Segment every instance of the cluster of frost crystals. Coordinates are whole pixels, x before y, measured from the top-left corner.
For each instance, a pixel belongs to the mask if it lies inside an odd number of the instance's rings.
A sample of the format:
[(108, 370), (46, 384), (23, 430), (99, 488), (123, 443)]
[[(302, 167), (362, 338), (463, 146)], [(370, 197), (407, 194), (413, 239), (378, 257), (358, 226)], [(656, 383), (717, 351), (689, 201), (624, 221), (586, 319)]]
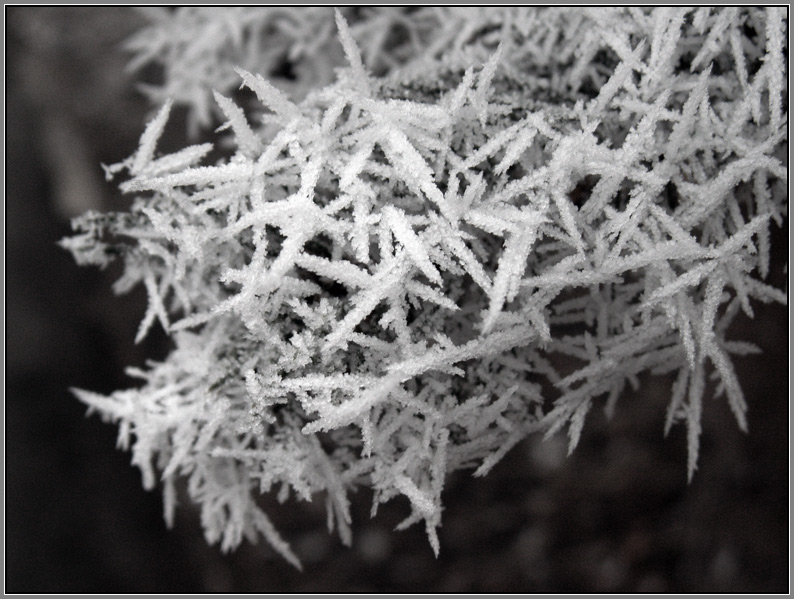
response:
[(576, 10), (419, 11), (408, 31), (420, 31), (431, 16), (444, 24), (434, 41), (416, 34), (416, 56), (399, 55), (385, 77), (374, 77), (341, 13), (334, 23), (348, 66), (298, 104), (260, 75), (239, 68), (235, 74), (267, 109), (249, 117), (233, 100), (215, 91), (215, 102), (224, 116), (226, 159), (203, 165), (213, 145), (197, 145), (159, 156), (155, 146), (169, 116), (168, 102), (147, 127), (134, 156), (107, 169), (109, 176), (124, 176), (121, 189), (137, 198), (128, 214), (88, 214), (74, 222), (78, 234), (62, 242), (82, 264), (124, 260), (119, 293), (143, 283), (150, 299), (138, 338), (157, 323), (171, 334), (175, 348), (163, 362), (132, 372), (143, 384), (106, 397), (78, 390), (79, 399), (120, 425), (120, 445), (131, 450), (148, 489), (163, 484), (166, 519), (172, 521), (179, 479), (200, 510), (207, 540), (228, 549), (261, 534), (293, 564), (299, 563), (256, 502), (261, 494), (326, 500), (329, 526), (351, 541), (348, 491), (364, 486), (373, 492), (373, 508), (397, 496), (406, 496), (412, 509), (404, 525), (423, 522), (436, 553), (445, 475), (462, 468), (483, 476), (517, 443), (536, 430), (551, 435), (566, 427), (573, 450), (593, 403), (612, 411), (626, 385), (637, 386), (641, 374), (675, 374), (664, 430), (683, 420), (689, 433), (689, 476), (696, 467), (701, 410), (710, 377), (716, 395), (725, 397), (743, 430), (747, 408), (730, 357), (758, 351), (752, 344), (727, 338), (728, 327), (740, 310), (752, 316), (754, 302), (787, 302), (786, 293), (765, 283), (770, 267), (770, 226), (785, 224), (787, 204), (786, 10), (724, 9)]

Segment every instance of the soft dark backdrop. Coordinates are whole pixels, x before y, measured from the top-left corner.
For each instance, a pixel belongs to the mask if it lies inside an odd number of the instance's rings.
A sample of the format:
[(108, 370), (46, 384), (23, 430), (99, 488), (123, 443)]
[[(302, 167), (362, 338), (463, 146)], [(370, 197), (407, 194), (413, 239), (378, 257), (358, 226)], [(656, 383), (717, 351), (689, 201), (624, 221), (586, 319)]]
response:
[[(687, 486), (684, 428), (662, 438), (663, 418), (671, 381), (644, 379), (640, 392), (623, 398), (611, 423), (594, 409), (575, 455), (566, 459), (564, 442), (531, 440), (518, 447), (484, 480), (459, 472), (446, 485), (440, 559), (435, 559), (420, 526), (401, 533), (391, 530), (408, 512), (407, 502), (394, 501), (369, 519), (370, 495), (362, 490), (354, 500), (354, 547), (347, 549), (325, 531), (323, 503), (279, 505), (267, 499), (273, 518), (306, 566), (299, 574), (264, 545), (245, 545), (229, 556), (204, 543), (196, 512), (182, 503), (174, 530), (165, 530), (159, 493), (146, 493), (128, 455), (115, 449), (115, 427), (85, 416), (84, 408), (67, 390), (74, 386), (105, 393), (134, 383), (123, 375), (124, 367), (166, 355), (166, 340), (156, 335), (138, 347), (132, 341), (146, 302), (142, 292), (116, 298), (109, 289), (119, 272), (79, 268), (55, 242), (69, 233), (68, 216), (87, 208), (120, 209), (125, 202), (101, 176), (100, 162), (113, 163), (133, 153), (149, 109), (126, 74), (119, 44), (141, 21), (130, 8), (7, 8), (6, 140), (5, 587), (6, 592), (350, 592), (788, 592), (788, 486), (789, 466), (788, 309), (759, 305), (756, 320), (738, 322), (733, 338), (753, 339), (765, 352), (736, 362), (749, 405), (749, 436), (739, 432), (724, 401), (706, 401), (699, 471)], [(775, 234), (773, 283), (782, 285), (789, 244), (786, 231)], [(166, 143), (181, 144), (179, 114)]]

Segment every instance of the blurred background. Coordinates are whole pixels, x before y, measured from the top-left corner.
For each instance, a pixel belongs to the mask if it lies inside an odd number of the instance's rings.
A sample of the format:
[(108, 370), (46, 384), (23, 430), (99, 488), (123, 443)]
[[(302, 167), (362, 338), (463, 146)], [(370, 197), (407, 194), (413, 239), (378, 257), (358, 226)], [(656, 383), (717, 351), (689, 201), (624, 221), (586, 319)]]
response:
[[(160, 494), (145, 492), (128, 454), (115, 449), (116, 428), (86, 413), (69, 391), (72, 386), (105, 393), (134, 384), (123, 368), (167, 355), (168, 340), (155, 334), (138, 346), (132, 343), (147, 300), (141, 291), (117, 298), (110, 289), (120, 271), (79, 268), (55, 242), (70, 234), (69, 218), (87, 209), (120, 210), (127, 202), (103, 177), (100, 165), (121, 161), (134, 151), (150, 110), (125, 67), (128, 59), (119, 45), (144, 22), (133, 8), (45, 7), (6, 6), (6, 213), (5, 591), (11, 593), (300, 592), (660, 592), (786, 593), (789, 587), (789, 464), (788, 309), (781, 306), (757, 306), (755, 320), (738, 320), (732, 338), (751, 340), (763, 348), (763, 355), (737, 359), (737, 370), (749, 403), (749, 436), (739, 431), (724, 400), (706, 401), (699, 468), (691, 485), (686, 483), (686, 445), (683, 427), (662, 438), (664, 415), (672, 380), (645, 378), (640, 391), (622, 398), (613, 421), (593, 409), (577, 451), (566, 458), (566, 441), (530, 439), (513, 450), (485, 479), (473, 479), (467, 471), (453, 475), (446, 485), (440, 557), (436, 560), (420, 525), (401, 533), (392, 530), (409, 512), (407, 501), (394, 500), (369, 519), (371, 495), (363, 489), (353, 498), (354, 542), (350, 549), (326, 532), (323, 502), (279, 504), (265, 497), (272, 519), (305, 565), (299, 573), (264, 545), (245, 544), (228, 556), (205, 543), (196, 511), (182, 504), (172, 531), (164, 526)], [(782, 288), (788, 252), (787, 231), (775, 231), (771, 283)], [(178, 113), (164, 143), (174, 149), (182, 147), (184, 126)]]

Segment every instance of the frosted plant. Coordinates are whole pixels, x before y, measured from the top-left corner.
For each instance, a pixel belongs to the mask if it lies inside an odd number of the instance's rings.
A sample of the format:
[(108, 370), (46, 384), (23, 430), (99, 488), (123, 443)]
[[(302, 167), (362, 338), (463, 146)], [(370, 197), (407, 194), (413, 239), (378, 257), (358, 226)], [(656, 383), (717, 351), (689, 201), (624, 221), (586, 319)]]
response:
[[(373, 509), (397, 496), (407, 496), (412, 509), (402, 526), (423, 522), (436, 554), (445, 475), (463, 468), (483, 476), (515, 445), (534, 431), (550, 436), (566, 428), (573, 451), (593, 404), (612, 412), (625, 386), (638, 386), (640, 375), (675, 374), (664, 431), (682, 421), (688, 432), (688, 477), (696, 470), (702, 406), (711, 377), (744, 430), (747, 407), (731, 358), (758, 351), (753, 344), (728, 338), (729, 326), (740, 310), (752, 317), (754, 302), (787, 302), (786, 293), (765, 283), (770, 267), (770, 226), (785, 224), (787, 209), (786, 15), (784, 9), (509, 9), (477, 11), (447, 9), (373, 13), (385, 23), (402, 22), (416, 43), (375, 44), (364, 54), (340, 12), (334, 17), (347, 67), (296, 103), (262, 76), (241, 68), (232, 71), (264, 108), (250, 114), (217, 90), (213, 96), (225, 122), (218, 148), (226, 158), (203, 165), (214, 145), (200, 144), (163, 156), (156, 149), (172, 105), (168, 100), (145, 129), (136, 154), (106, 170), (135, 201), (127, 214), (88, 214), (75, 221), (76, 235), (62, 242), (80, 262), (101, 265), (121, 259), (126, 269), (115, 290), (144, 285), (149, 299), (137, 340), (157, 325), (169, 332), (175, 347), (165, 360), (131, 372), (143, 385), (106, 396), (76, 390), (82, 402), (119, 424), (119, 444), (131, 450), (147, 489), (163, 483), (166, 521), (173, 520), (179, 479), (200, 510), (206, 538), (228, 550), (261, 534), (296, 567), (299, 562), (257, 503), (257, 496), (273, 491), (280, 499), (325, 497), (329, 527), (351, 542), (349, 490), (363, 486), (374, 490)], [(433, 18), (444, 25), (434, 39), (421, 34)], [(219, 11), (218, 24), (238, 14)], [(307, 18), (308, 29), (329, 24)]]

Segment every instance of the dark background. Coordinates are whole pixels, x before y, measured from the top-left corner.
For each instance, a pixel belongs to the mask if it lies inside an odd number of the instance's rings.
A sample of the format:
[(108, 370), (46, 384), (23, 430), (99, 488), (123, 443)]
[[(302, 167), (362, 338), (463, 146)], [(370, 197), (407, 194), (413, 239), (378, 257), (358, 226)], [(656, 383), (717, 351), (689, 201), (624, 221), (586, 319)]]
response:
[[(126, 203), (101, 176), (100, 162), (114, 163), (133, 153), (149, 108), (126, 73), (119, 43), (140, 24), (140, 16), (128, 8), (6, 8), (6, 216), (5, 591), (10, 593), (261, 592), (788, 592), (788, 460), (788, 309), (782, 306), (757, 306), (755, 321), (739, 320), (732, 338), (753, 340), (765, 353), (735, 362), (749, 405), (749, 436), (740, 433), (724, 400), (706, 400), (698, 473), (687, 485), (685, 435), (682, 426), (663, 439), (663, 420), (672, 381), (646, 378), (639, 392), (622, 398), (611, 423), (593, 409), (577, 451), (566, 459), (564, 441), (531, 439), (514, 449), (485, 479), (473, 479), (467, 471), (451, 476), (446, 487), (440, 558), (435, 559), (420, 525), (401, 533), (391, 530), (410, 512), (406, 501), (394, 500), (369, 519), (371, 495), (363, 489), (353, 498), (354, 544), (348, 549), (326, 532), (323, 502), (279, 504), (266, 498), (272, 519), (304, 563), (304, 573), (296, 571), (264, 545), (245, 545), (229, 556), (204, 543), (197, 512), (183, 501), (173, 530), (166, 530), (159, 493), (146, 493), (127, 453), (115, 449), (116, 427), (90, 416), (67, 389), (78, 387), (104, 393), (133, 384), (123, 368), (166, 355), (168, 342), (157, 334), (137, 347), (132, 341), (146, 305), (143, 292), (116, 298), (110, 288), (120, 271), (79, 268), (55, 242), (70, 233), (67, 217), (88, 208), (121, 209)], [(788, 251), (787, 231), (776, 231), (772, 283), (782, 287)], [(166, 143), (182, 144), (179, 114)]]

